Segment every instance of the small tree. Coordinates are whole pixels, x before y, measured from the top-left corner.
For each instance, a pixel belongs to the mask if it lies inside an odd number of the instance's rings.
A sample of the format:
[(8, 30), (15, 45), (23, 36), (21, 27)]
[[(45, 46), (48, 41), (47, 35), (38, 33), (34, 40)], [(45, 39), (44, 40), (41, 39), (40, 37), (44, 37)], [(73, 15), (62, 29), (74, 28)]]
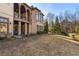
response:
[(61, 32), (60, 24), (59, 21), (58, 16), (56, 16), (55, 27), (54, 26), (54, 31), (56, 34), (60, 34)]
[(44, 28), (45, 33), (48, 33), (48, 21), (46, 20)]
[(56, 32), (54, 30), (54, 22), (52, 20), (51, 26), (52, 24), (51, 28), (52, 26), (51, 31), (52, 33)]

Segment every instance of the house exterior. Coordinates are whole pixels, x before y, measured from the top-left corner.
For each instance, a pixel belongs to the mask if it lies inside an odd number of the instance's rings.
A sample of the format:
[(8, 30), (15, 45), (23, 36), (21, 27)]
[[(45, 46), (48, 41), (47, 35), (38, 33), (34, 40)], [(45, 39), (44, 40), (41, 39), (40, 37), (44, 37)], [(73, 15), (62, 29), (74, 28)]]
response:
[[(42, 10), (40, 10), (36, 7), (31, 6), (32, 10), (32, 17), (33, 15), (32, 19), (34, 22), (31, 22), (34, 23), (35, 22), (35, 24), (34, 24), (36, 28), (37, 33), (42, 33), (44, 30), (44, 16), (43, 18), (44, 14), (40, 11)], [(35, 30), (34, 28), (33, 32)], [(36, 20), (34, 20), (34, 19), (35, 19)]]
[(4, 3), (0, 3), (0, 33), (4, 33), (8, 34), (9, 33), (13, 35), (13, 17), (14, 19), (13, 15), (14, 17), (13, 12), (13, 4)]
[[(43, 31), (44, 26), (43, 28), (44, 25), (42, 21), (44, 20), (43, 19), (43, 15), (44, 16), (42, 12), (40, 11), (38, 10), (40, 9), (34, 8), (34, 9), (26, 4), (27, 3), (1, 3), (0, 6), (0, 33), (2, 33), (11, 34), (12, 36), (15, 35), (26, 35), (35, 34), (39, 31)], [(41, 20), (40, 22), (38, 22), (36, 16), (37, 18), (36, 14), (37, 15), (38, 12)], [(40, 29), (37, 28), (40, 26)]]

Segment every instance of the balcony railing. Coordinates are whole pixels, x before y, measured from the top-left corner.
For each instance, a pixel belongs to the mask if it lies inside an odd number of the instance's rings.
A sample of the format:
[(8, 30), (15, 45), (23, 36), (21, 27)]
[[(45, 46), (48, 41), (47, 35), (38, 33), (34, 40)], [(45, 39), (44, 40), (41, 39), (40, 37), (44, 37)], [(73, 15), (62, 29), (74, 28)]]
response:
[(21, 19), (27, 20), (26, 19), (26, 14), (24, 13), (22, 14), (21, 15)]
[[(30, 22), (30, 17), (32, 16), (26, 16), (26, 14), (24, 13), (22, 14), (20, 14), (20, 18), (21, 20), (25, 20)], [(19, 14), (20, 13), (14, 12), (14, 18), (19, 18)]]
[(15, 12), (14, 11), (14, 16), (15, 18), (19, 18), (19, 13)]

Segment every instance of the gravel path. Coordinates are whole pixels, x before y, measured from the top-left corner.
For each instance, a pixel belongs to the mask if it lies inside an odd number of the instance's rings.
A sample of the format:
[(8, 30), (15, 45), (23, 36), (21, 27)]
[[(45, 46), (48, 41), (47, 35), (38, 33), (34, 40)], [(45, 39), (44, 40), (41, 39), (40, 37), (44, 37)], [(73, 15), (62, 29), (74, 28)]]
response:
[(11, 40), (7, 41), (3, 40), (5, 41), (0, 41), (0, 55), (4, 55), (9, 56), (7, 55), (11, 56), (9, 55), (13, 56), (15, 55), (19, 56), (23, 56), (21, 55), (26, 56), (63, 56), (61, 55), (66, 56), (70, 56), (74, 55), (75, 56), (79, 55), (79, 44), (74, 43), (66, 40), (64, 39), (68, 39), (63, 36), (59, 35), (49, 35), (45, 34), (43, 35), (37, 35), (24, 38), (24, 40), (19, 39), (15, 40)]

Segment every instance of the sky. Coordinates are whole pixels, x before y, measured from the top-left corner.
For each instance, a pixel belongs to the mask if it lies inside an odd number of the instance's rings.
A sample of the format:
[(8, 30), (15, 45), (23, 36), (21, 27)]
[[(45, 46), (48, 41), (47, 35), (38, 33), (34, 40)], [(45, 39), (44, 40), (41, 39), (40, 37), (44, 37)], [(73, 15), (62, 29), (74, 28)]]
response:
[(75, 3), (27, 3), (31, 6), (32, 4), (33, 6), (38, 8), (45, 14), (43, 15), (48, 15), (46, 14), (50, 12), (56, 15), (60, 15), (59, 14), (61, 11), (62, 13), (67, 10), (72, 13), (75, 12), (76, 9), (79, 8), (79, 4)]

